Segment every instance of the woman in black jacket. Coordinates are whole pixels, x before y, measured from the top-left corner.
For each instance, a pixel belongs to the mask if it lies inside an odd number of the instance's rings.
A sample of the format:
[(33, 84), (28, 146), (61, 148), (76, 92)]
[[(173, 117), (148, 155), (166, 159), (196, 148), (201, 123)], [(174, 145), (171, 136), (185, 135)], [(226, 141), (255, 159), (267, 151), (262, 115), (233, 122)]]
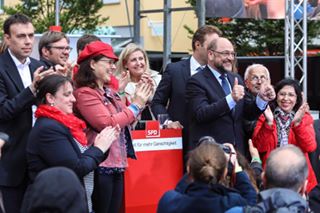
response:
[[(238, 205), (243, 206), (256, 203), (256, 192), (251, 184), (247, 175), (238, 164), (234, 148), (229, 144), (221, 145), (213, 142), (213, 139), (202, 141), (200, 145), (192, 151), (190, 152), (189, 159), (187, 163), (187, 170), (191, 183), (184, 185), (180, 182), (175, 190), (167, 191), (162, 197), (159, 203), (157, 213), (176, 213), (181, 212), (185, 213), (192, 212), (224, 212), (230, 208)], [(227, 168), (228, 162), (227, 158), (233, 163), (236, 177), (236, 181), (234, 187), (236, 190), (226, 187), (221, 183), (224, 182), (227, 175)], [(225, 154), (222, 146), (228, 146), (231, 150), (231, 154)]]
[[(91, 213), (91, 196), (93, 188), (93, 170), (97, 168), (99, 164), (106, 158), (105, 154), (113, 142), (119, 135), (120, 127), (106, 127), (96, 138), (93, 146), (88, 146), (86, 136), (84, 132), (86, 125), (84, 122), (73, 115), (73, 104), (75, 101), (73, 94), (73, 88), (71, 82), (68, 78), (58, 75), (52, 75), (46, 77), (39, 83), (37, 93), (37, 99), (40, 104), (35, 113), (37, 120), (29, 136), (27, 147), (27, 155), (29, 176), (32, 182), (39, 172), (45, 169), (52, 167), (61, 166), (69, 168), (75, 172), (85, 187), (89, 209)], [(62, 182), (60, 187), (64, 187)]]

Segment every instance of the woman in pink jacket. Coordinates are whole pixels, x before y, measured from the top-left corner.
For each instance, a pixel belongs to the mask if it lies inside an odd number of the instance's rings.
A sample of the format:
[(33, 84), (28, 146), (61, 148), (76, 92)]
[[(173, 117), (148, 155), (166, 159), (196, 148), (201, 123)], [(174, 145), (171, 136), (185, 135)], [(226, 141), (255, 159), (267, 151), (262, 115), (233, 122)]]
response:
[(260, 117), (255, 128), (252, 139), (254, 145), (260, 152), (264, 166), (270, 152), (278, 147), (284, 146), (288, 144), (292, 144), (300, 148), (305, 155), (308, 163), (309, 173), (308, 179), (307, 192), (310, 192), (313, 187), (318, 184), (316, 178), (308, 157), (308, 152), (313, 152), (316, 148), (316, 143), (315, 134), (313, 126), (313, 119), (309, 112), (309, 106), (305, 101), (303, 104), (302, 92), (297, 81), (290, 79), (283, 79), (276, 85), (275, 90), (277, 95), (273, 112), (269, 107)]
[(126, 106), (120, 96), (110, 87), (111, 77), (114, 73), (116, 68), (115, 63), (118, 59), (115, 55), (111, 46), (100, 41), (96, 41), (87, 45), (78, 58), (79, 70), (75, 78), (77, 88), (74, 94), (76, 101), (75, 105), (76, 111), (87, 123), (89, 128), (87, 135), (89, 143), (94, 140), (95, 136), (103, 129), (107, 126), (114, 126), (119, 125), (121, 129), (119, 138), (111, 145), (107, 159), (101, 163), (95, 173), (95, 180), (93, 196), (93, 208), (95, 213), (100, 213), (119, 212), (122, 204), (123, 192), (123, 174), (127, 165), (127, 157), (135, 158), (134, 150), (132, 144), (129, 130), (129, 126), (137, 117), (144, 107), (149, 97), (152, 93), (152, 85), (144, 83), (138, 85), (130, 105)]

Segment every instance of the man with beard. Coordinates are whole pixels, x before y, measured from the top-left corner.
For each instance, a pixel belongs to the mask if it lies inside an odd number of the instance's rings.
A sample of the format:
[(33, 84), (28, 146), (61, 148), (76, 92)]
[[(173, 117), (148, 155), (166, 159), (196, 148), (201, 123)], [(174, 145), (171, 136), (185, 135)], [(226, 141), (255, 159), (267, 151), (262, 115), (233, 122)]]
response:
[(40, 60), (46, 69), (52, 68), (56, 71), (65, 76), (67, 76), (71, 77), (71, 69), (72, 71), (71, 63), (67, 60), (69, 59), (69, 55), (72, 49), (69, 45), (70, 42), (68, 37), (62, 32), (54, 31), (46, 31), (42, 36), (39, 41), (38, 52), (39, 50)]
[(243, 119), (252, 120), (257, 119), (267, 106), (268, 102), (275, 98), (275, 92), (271, 86), (264, 86), (259, 92), (254, 102), (246, 102), (244, 98), (245, 94), (244, 83), (239, 75), (231, 72), (236, 55), (233, 45), (228, 39), (221, 37), (212, 41), (208, 46), (208, 64), (203, 71), (196, 74), (189, 80), (186, 87), (187, 113), (189, 117), (190, 127), (190, 139), (191, 149), (195, 147), (198, 140), (203, 136), (213, 136), (218, 143), (231, 143), (243, 154), (245, 153)]

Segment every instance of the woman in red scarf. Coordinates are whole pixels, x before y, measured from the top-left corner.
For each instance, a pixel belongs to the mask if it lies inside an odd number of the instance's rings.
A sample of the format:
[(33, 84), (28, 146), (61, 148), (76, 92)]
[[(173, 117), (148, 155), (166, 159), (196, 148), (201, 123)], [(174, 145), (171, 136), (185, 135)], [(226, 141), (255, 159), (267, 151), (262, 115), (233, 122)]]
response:
[[(88, 202), (89, 212), (92, 212), (91, 203), (91, 196), (93, 188), (93, 171), (106, 157), (105, 153), (109, 148), (114, 140), (119, 136), (119, 127), (106, 127), (96, 138), (92, 146), (88, 147), (85, 133), (86, 125), (84, 122), (73, 115), (73, 104), (75, 101), (73, 94), (73, 88), (71, 82), (68, 78), (58, 75), (52, 75), (44, 78), (38, 85), (37, 99), (40, 103), (35, 113), (37, 120), (30, 134), (27, 146), (27, 155), (29, 174), (32, 181), (39, 172), (50, 167), (63, 166), (72, 169), (78, 176), (85, 186)], [(63, 182), (60, 186), (63, 187)]]
[[(254, 145), (260, 153), (264, 166), (271, 151), (279, 147), (285, 146), (289, 144), (292, 144), (300, 148), (305, 155), (307, 160), (309, 170), (307, 192), (309, 192), (318, 184), (307, 153), (316, 150), (316, 143), (315, 134), (313, 126), (313, 119), (309, 112), (309, 108), (307, 102), (303, 103), (302, 93), (300, 88), (298, 82), (292, 79), (283, 79), (275, 85), (276, 97), (274, 109), (272, 112), (269, 108), (260, 117), (255, 127), (252, 139)], [(288, 180), (287, 182), (290, 187), (291, 180)]]

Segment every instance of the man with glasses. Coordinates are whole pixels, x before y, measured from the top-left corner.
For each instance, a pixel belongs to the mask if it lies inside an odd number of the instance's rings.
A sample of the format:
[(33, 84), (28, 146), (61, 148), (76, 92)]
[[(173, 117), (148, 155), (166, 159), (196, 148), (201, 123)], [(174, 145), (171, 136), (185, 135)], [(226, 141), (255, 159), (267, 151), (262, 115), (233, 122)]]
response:
[(40, 61), (42, 62), (45, 67), (45, 69), (47, 69), (51, 68), (60, 73), (66, 76), (69, 75), (71, 76), (71, 63), (68, 61), (70, 53), (72, 49), (69, 45), (70, 42), (68, 37), (62, 32), (54, 31), (48, 31), (44, 33), (40, 39), (38, 49), (40, 57)]
[(256, 119), (265, 109), (269, 101), (275, 99), (275, 93), (272, 87), (264, 87), (263, 91), (260, 91), (254, 102), (246, 102), (244, 98), (245, 95), (244, 84), (240, 76), (232, 71), (236, 55), (233, 45), (228, 39), (221, 37), (212, 41), (208, 46), (208, 64), (203, 71), (198, 73), (191, 77), (187, 83), (186, 90), (187, 110), (187, 115), (189, 116), (190, 128), (189, 127), (190, 135), (191, 149), (194, 148), (199, 138), (206, 135), (211, 136), (219, 143), (232, 143), (243, 155), (247, 151), (244, 141), (244, 137), (243, 118), (250, 120)]
[[(244, 74), (244, 80), (246, 88), (246, 92), (245, 101), (248, 102), (254, 102), (256, 98), (262, 87), (269, 86), (271, 82), (269, 71), (264, 65), (260, 64), (252, 64), (246, 68), (246, 70)], [(250, 120), (244, 119), (245, 137), (245, 141), (248, 141), (252, 136), (254, 129), (256, 125), (257, 119)], [(271, 110), (268, 106), (266, 110)]]

